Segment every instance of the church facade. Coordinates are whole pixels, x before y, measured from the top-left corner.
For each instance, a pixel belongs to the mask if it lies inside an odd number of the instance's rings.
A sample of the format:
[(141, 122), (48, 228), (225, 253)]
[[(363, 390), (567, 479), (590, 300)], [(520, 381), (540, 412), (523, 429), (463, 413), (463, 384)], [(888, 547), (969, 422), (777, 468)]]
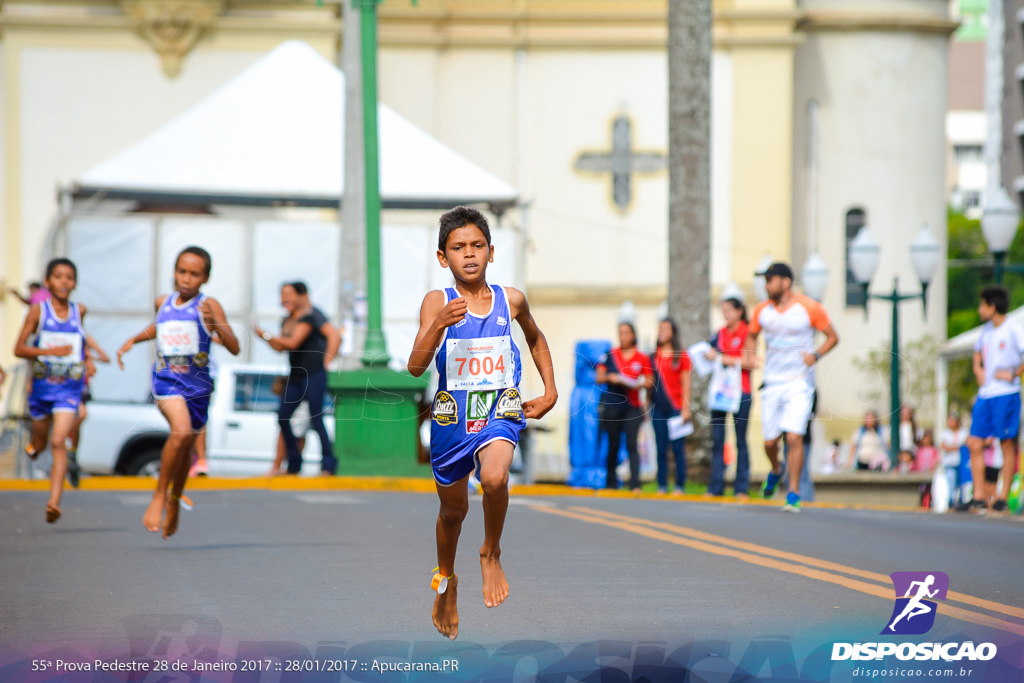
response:
[[(517, 232), (522, 246), (520, 280), (552, 348), (563, 397), (571, 392), (577, 340), (615, 338), (619, 307), (632, 301), (641, 343), (653, 345), (659, 309), (667, 294), (667, 0), (418, 0), (387, 0), (380, 8), (380, 99), (436, 138), (520, 190), (521, 206), (498, 219), (500, 229)], [(886, 294), (897, 276), (902, 290), (917, 291), (908, 246), (925, 222), (945, 248), (945, 158), (946, 64), (952, 23), (946, 0), (714, 0), (712, 77), (712, 296), (734, 281), (754, 303), (753, 271), (766, 256), (792, 262), (796, 273), (815, 250), (831, 269), (824, 302), (843, 341), (819, 371), (821, 430), (830, 438), (846, 439), (867, 407), (884, 408), (887, 381), (853, 363), (889, 340), (890, 304), (871, 303), (866, 318), (858, 289), (847, 282), (846, 249), (859, 227), (867, 223), (884, 250), (873, 288)], [(54, 189), (134, 143), (185, 110), (286, 39), (301, 39), (336, 61), (340, 39), (339, 1), (245, 0), (19, 0), (0, 3), (0, 203), (1, 279), (15, 288), (40, 277), (55, 213)], [(902, 307), (902, 339), (945, 338), (945, 270), (930, 286), (927, 318), (919, 305)], [(24, 308), (4, 299), (1, 357), (7, 364)], [(547, 420), (554, 431), (542, 439), (541, 450), (565, 453), (568, 400)], [(525, 392), (537, 391), (540, 382), (528, 366)]]

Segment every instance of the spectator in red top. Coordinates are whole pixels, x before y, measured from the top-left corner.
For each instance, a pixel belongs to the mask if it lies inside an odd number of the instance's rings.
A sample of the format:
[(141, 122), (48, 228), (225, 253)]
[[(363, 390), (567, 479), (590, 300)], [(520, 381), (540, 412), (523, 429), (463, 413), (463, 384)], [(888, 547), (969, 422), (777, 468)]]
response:
[[(751, 404), (750, 366), (744, 363), (744, 347), (748, 332), (747, 314), (743, 302), (736, 298), (730, 298), (722, 301), (721, 308), (726, 323), (710, 341), (713, 348), (707, 355), (708, 360), (720, 359), (724, 366), (740, 365), (742, 369), (742, 395), (738, 412), (732, 414), (736, 444), (736, 472), (733, 489), (738, 498), (748, 498), (749, 480), (749, 453), (746, 436)], [(711, 410), (711, 422), (713, 443), (711, 476), (707, 494), (718, 496), (725, 495), (724, 475), (726, 467), (724, 456), (727, 418), (729, 414), (723, 411)]]
[(692, 366), (690, 357), (678, 342), (678, 329), (673, 320), (666, 318), (659, 323), (658, 344), (654, 357), (654, 386), (651, 395), (651, 414), (657, 448), (657, 480), (660, 493), (667, 493), (668, 467), (668, 450), (670, 445), (675, 458), (676, 484), (675, 493), (680, 494), (685, 491), (686, 470), (685, 437), (670, 439), (670, 420), (675, 419), (684, 422), (691, 420), (690, 395), (691, 380), (690, 373)]
[(618, 489), (616, 470), (622, 435), (625, 434), (630, 466), (630, 488), (635, 492), (640, 492), (639, 461), (637, 442), (638, 433), (643, 417), (643, 410), (639, 392), (641, 388), (649, 389), (652, 385), (652, 369), (650, 359), (636, 348), (636, 333), (631, 323), (620, 323), (619, 328), (620, 347), (604, 355), (597, 365), (596, 383), (606, 385), (606, 390), (601, 396), (599, 408), (600, 429), (608, 435), (607, 470), (607, 489)]

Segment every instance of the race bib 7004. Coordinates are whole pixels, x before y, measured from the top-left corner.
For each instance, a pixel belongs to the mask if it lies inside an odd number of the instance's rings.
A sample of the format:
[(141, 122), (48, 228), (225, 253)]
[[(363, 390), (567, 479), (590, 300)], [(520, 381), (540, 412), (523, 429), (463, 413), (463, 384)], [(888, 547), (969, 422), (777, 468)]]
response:
[(514, 386), (514, 377), (511, 348), (511, 337), (507, 336), (471, 339), (450, 339), (446, 341), (446, 377), (448, 390), (495, 390)]

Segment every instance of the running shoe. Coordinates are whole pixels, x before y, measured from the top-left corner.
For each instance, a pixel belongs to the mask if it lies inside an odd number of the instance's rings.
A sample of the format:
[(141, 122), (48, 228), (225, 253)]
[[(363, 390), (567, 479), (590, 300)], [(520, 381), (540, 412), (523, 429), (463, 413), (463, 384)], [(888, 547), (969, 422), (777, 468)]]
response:
[(1003, 500), (996, 500), (992, 506), (992, 511), (997, 512), (1006, 512), (1008, 508), (1007, 501)]
[(77, 462), (77, 455), (76, 451), (68, 451), (67, 455), (68, 459), (67, 468), (67, 477), (70, 484), (74, 488), (79, 488), (80, 480), (80, 468)]
[(799, 513), (801, 509), (801, 502), (800, 497), (795, 493), (791, 492), (787, 494), (786, 504), (785, 504), (782, 509), (788, 512)]
[(771, 472), (767, 476), (763, 490), (763, 498), (768, 499), (774, 497), (778, 485), (785, 473), (785, 469), (784, 466), (778, 474)]
[(957, 512), (972, 512), (983, 511), (988, 507), (984, 501), (976, 499), (973, 499), (962, 503), (955, 508)]

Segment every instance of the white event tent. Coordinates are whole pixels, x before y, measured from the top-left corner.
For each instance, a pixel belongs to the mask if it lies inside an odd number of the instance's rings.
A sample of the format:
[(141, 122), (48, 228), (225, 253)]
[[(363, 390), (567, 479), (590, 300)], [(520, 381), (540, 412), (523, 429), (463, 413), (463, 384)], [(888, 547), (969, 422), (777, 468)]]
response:
[[(211, 95), (131, 147), (85, 173), (63, 191), (54, 234), (52, 253), (66, 254), (78, 264), (79, 282), (75, 297), (90, 308), (86, 327), (109, 353), (152, 320), (154, 298), (172, 288), (173, 256), (186, 245), (197, 244), (211, 252), (214, 270), (204, 291), (219, 299), (244, 344), (237, 360), (216, 347), (215, 361), (282, 364), (283, 358), (249, 336), (249, 322), (254, 318), (274, 330), (281, 315), (278, 294), (281, 283), (301, 279), (309, 285), (312, 301), (337, 323), (342, 289), (352, 285), (338, 281), (340, 229), (332, 211), (325, 219), (324, 208), (337, 208), (343, 187), (344, 75), (305, 42), (287, 41)], [(404, 362), (417, 327), (419, 303), (427, 290), (448, 285), (451, 277), (435, 262), (437, 212), (461, 203), (483, 205), (498, 216), (517, 202), (517, 190), (417, 128), (384, 104), (379, 105), (381, 195), (384, 207), (382, 239), (383, 313), (389, 353), (398, 363)], [(150, 356), (137, 350), (128, 356), (128, 373), (100, 372), (92, 390), (97, 399), (145, 400)], [(521, 239), (516, 230), (492, 229), (495, 248), (503, 256), (493, 264), (489, 280), (520, 287)]]

